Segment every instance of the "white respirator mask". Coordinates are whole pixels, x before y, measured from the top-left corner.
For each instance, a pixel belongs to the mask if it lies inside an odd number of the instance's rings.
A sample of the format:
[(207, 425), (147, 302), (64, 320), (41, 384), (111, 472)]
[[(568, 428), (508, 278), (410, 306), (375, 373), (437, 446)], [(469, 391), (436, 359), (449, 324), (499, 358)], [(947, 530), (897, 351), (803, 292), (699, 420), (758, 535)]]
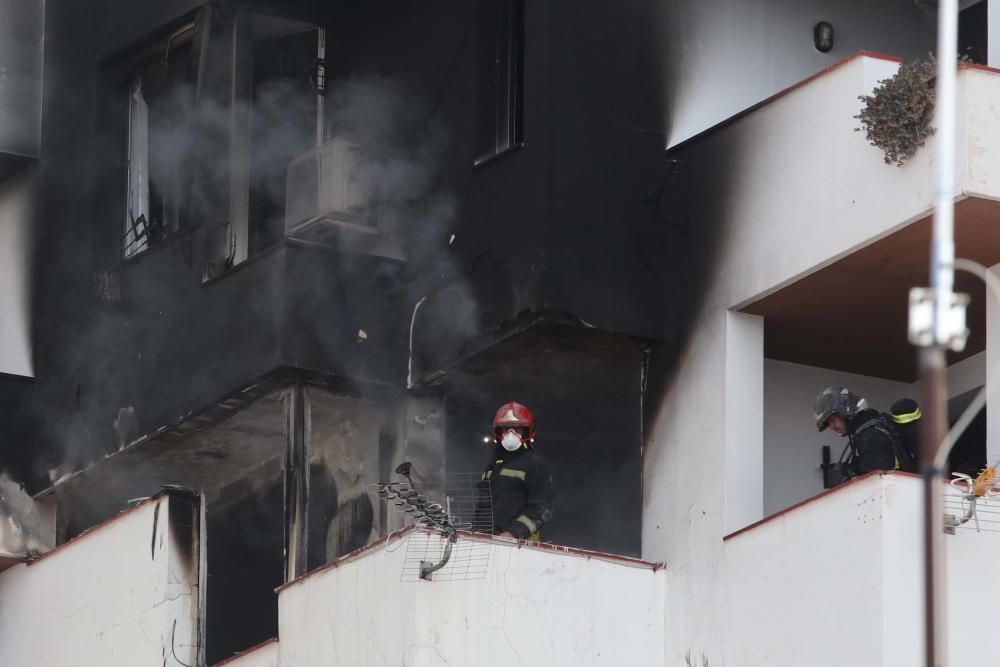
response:
[(519, 435), (514, 430), (508, 430), (503, 436), (500, 442), (504, 449), (511, 452), (515, 451), (522, 447), (523, 443)]

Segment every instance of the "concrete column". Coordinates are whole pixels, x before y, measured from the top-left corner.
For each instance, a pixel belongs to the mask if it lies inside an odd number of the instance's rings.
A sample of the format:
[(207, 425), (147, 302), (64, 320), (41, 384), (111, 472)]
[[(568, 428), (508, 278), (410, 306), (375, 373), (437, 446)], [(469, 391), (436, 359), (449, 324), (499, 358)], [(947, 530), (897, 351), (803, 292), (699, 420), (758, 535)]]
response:
[(1000, 4), (995, 1), (989, 4), (987, 11), (987, 65), (991, 67), (1000, 67)]
[(763, 469), (764, 453), (763, 430), (763, 397), (764, 321), (762, 317), (729, 311), (726, 316), (725, 379), (724, 395), (725, 433), (725, 521), (727, 534), (763, 518)]
[[(1000, 349), (1000, 304), (987, 293), (986, 355), (987, 415), (987, 462), (990, 466), (1000, 458), (1000, 375), (988, 372), (997, 366)], [(990, 271), (996, 275), (1000, 276), (1000, 264), (991, 267)]]

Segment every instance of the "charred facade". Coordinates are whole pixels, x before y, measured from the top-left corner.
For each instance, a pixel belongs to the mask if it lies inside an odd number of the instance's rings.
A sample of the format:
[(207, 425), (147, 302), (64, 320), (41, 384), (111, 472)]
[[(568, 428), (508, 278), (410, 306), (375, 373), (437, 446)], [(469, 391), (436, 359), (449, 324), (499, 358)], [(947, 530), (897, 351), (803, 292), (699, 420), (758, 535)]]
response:
[(29, 314), (34, 380), (0, 374), (0, 425), (3, 469), (54, 509), (57, 538), (63, 541), (168, 483), (196, 489), (205, 499), (208, 552), (208, 659), (215, 660), (273, 634), (274, 613), (212, 616), (212, 606), (252, 614), (271, 605), (276, 585), (386, 534), (393, 522), (365, 490), (406, 457), (427, 472), (480, 469), (491, 454), (483, 442), (495, 406), (512, 398), (530, 405), (538, 418), (538, 446), (554, 467), (558, 498), (548, 540), (638, 556), (640, 549), (642, 413), (650, 348), (671, 337), (666, 250), (686, 234), (659, 206), (675, 166), (663, 160), (665, 110), (658, 3), (499, 0), (383, 3), (106, 1), (98, 8), (64, 0), (46, 0), (44, 13), (44, 91), (39, 154), (10, 171), (31, 184)]

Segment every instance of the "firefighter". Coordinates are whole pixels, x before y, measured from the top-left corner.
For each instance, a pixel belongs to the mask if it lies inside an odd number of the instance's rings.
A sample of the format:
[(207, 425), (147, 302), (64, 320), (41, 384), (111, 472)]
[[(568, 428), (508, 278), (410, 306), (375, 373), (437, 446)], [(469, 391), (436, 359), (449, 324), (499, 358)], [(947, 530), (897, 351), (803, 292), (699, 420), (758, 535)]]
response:
[[(814, 417), (817, 428), (821, 432), (829, 428), (842, 437), (848, 437), (848, 442), (838, 464), (830, 472), (827, 488), (874, 470), (895, 470), (908, 468), (907, 454), (888, 420), (876, 410), (870, 408), (866, 400), (845, 387), (827, 387), (817, 396), (814, 409)], [(850, 456), (843, 460), (849, 451)]]
[(553, 486), (548, 464), (534, 449), (535, 425), (531, 412), (523, 404), (511, 402), (499, 407), (493, 422), (493, 458), (482, 475), (482, 495), (479, 502), (481, 509), (492, 509), (492, 533), (500, 536), (535, 541), (540, 541), (540, 528), (552, 518), (554, 497)]
[(922, 415), (919, 406), (915, 400), (906, 398), (895, 401), (890, 408), (890, 414), (895, 426), (895, 430), (899, 435), (904, 445), (915, 462), (919, 452), (919, 434)]

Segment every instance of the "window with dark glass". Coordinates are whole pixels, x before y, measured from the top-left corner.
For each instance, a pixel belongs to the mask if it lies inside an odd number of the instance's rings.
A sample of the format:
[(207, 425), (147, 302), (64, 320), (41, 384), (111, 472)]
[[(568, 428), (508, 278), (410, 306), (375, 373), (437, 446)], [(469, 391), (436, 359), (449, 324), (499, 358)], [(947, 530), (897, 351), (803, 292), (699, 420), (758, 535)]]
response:
[(476, 162), (478, 164), (523, 142), (524, 0), (479, 0), (479, 31)]

